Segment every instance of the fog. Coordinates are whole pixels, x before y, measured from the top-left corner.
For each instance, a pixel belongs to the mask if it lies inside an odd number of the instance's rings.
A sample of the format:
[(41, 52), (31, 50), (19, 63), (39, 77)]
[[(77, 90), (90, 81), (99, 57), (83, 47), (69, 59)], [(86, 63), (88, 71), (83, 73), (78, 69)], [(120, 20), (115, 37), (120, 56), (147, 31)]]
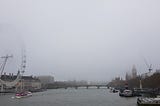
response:
[[(135, 64), (139, 75), (140, 74), (148, 71), (143, 59), (145, 58), (149, 64), (153, 64), (153, 70), (160, 68), (160, 16), (160, 0), (78, 0), (80, 1), (74, 0), (0, 0), (0, 56), (8, 54), (14, 54), (13, 58), (8, 60), (5, 70), (7, 73), (12, 72), (16, 73), (21, 61), (21, 52), (22, 48), (26, 50), (27, 64), (25, 75), (32, 75), (36, 76), (41, 75), (51, 75), (55, 77), (55, 80), (76, 80), (99, 81), (107, 81), (112, 79), (117, 76), (124, 77), (126, 72), (131, 71), (133, 65)], [(2, 58), (0, 61), (2, 64)]]

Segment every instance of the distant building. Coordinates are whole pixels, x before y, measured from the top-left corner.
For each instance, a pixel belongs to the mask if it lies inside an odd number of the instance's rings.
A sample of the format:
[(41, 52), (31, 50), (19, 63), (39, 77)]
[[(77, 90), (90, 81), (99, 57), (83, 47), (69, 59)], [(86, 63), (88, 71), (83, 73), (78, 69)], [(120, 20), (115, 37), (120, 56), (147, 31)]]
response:
[(153, 75), (155, 73), (153, 72), (149, 72), (142, 74), (141, 77), (142, 78), (144, 79)]
[(132, 77), (127, 71), (125, 78), (126, 80), (130, 80)]
[(137, 76), (137, 70), (134, 64), (131, 71), (132, 72), (127, 72), (125, 78), (126, 80), (130, 80), (130, 79), (138, 77)]
[[(22, 76), (19, 82), (17, 82), (16, 86), (13, 86), (18, 89), (29, 90), (33, 91), (34, 90), (41, 89), (41, 83), (39, 79), (35, 77), (31, 76)], [(17, 75), (9, 74), (8, 76), (5, 72), (5, 74), (1, 76), (1, 78), (3, 81), (7, 81), (11, 82), (17, 78)]]
[(116, 81), (120, 81), (120, 77), (116, 77), (115, 79)]
[(137, 76), (137, 71), (135, 65), (133, 65), (132, 72), (132, 78), (136, 78)]
[(54, 77), (52, 76), (38, 76), (39, 81), (40, 80), (43, 85), (48, 84), (54, 83)]
[(22, 76), (22, 81), (23, 89), (28, 90), (34, 90), (41, 89), (41, 82), (37, 77), (27, 76)]
[(160, 73), (160, 69), (156, 69), (156, 73)]

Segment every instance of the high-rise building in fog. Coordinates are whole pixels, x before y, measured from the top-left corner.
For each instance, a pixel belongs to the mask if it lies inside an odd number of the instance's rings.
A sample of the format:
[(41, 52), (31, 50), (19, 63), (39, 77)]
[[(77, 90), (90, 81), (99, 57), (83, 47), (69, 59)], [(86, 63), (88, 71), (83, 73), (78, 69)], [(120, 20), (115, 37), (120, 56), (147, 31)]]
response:
[(130, 80), (130, 79), (138, 77), (137, 76), (137, 70), (134, 64), (131, 71), (132, 72), (127, 72), (125, 78), (126, 80)]
[(137, 76), (137, 71), (135, 65), (133, 65), (132, 70), (132, 78), (136, 78)]
[(130, 74), (127, 72), (125, 78), (126, 80), (130, 80), (132, 78)]

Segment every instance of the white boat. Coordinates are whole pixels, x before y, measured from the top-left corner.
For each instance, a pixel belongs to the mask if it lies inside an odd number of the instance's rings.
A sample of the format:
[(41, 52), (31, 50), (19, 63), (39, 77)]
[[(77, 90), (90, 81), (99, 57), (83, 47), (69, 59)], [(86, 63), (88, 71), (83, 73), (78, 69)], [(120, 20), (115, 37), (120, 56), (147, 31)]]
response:
[(32, 93), (28, 91), (23, 91), (25, 92), (20, 92), (15, 94), (15, 98), (20, 99), (20, 98), (24, 98), (32, 96)]
[(124, 91), (119, 93), (119, 96), (126, 97), (133, 97), (133, 93), (132, 90), (129, 90), (128, 89), (124, 90)]
[(120, 91), (114, 88), (111, 88), (110, 91), (110, 93), (118, 93)]
[(155, 98), (145, 98), (139, 97), (141, 98), (137, 98), (137, 102), (138, 106), (160, 106), (160, 98), (159, 97)]

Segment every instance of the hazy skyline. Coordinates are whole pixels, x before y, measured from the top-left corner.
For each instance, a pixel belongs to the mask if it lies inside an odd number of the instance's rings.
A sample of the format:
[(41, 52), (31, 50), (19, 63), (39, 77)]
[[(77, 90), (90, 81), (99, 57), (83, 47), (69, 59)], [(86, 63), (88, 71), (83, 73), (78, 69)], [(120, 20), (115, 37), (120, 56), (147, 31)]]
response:
[[(153, 64), (153, 70), (160, 68), (160, 40), (160, 0), (82, 0), (78, 1), (74, 0), (23, 0), (0, 0), (0, 56), (7, 54), (13, 54), (14, 58), (9, 60), (7, 64), (6, 71), (16, 73), (20, 63), (21, 49), (25, 46), (27, 58), (27, 68), (25, 74), (28, 75), (53, 75), (56, 80), (100, 80), (107, 81), (117, 76), (121, 76), (124, 77), (126, 72), (130, 71), (135, 63), (138, 73), (143, 73), (148, 71), (143, 59), (145, 57), (149, 64)], [(0, 62), (2, 62), (1, 58)]]

